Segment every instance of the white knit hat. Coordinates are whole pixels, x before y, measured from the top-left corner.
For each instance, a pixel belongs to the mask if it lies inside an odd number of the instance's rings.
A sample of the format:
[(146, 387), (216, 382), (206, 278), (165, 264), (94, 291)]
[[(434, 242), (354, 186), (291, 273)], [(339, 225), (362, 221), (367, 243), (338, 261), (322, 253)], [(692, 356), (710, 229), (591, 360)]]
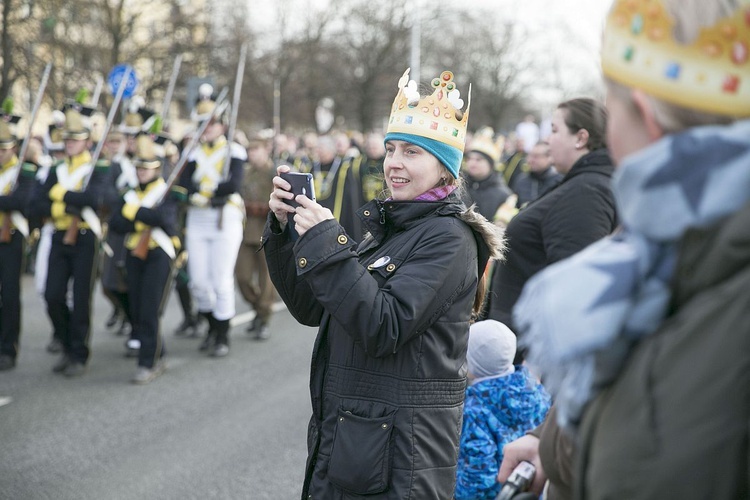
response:
[(471, 325), (468, 343), (467, 360), (467, 366), (470, 373), (477, 378), (495, 377), (509, 373), (513, 371), (513, 362), (516, 352), (516, 336), (506, 325), (495, 320), (483, 320)]

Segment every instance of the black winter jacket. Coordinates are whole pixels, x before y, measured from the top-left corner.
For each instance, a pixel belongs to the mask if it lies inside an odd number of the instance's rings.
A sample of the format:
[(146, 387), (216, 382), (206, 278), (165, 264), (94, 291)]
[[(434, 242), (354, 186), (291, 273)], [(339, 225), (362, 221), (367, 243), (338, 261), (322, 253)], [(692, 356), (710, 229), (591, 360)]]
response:
[(510, 222), (506, 231), (508, 248), (505, 261), (497, 265), (493, 274), (489, 300), (488, 317), (503, 322), (515, 331), (512, 321), (512, 310), (527, 280), (546, 266), (570, 256), (597, 240), (611, 233), (617, 225), (615, 203), (610, 185), (614, 167), (606, 149), (599, 149), (585, 155), (576, 162), (560, 184), (519, 212)]
[(499, 252), (502, 243), (493, 226), (451, 196), (439, 202), (403, 201), (371, 201), (358, 211), (370, 233), (358, 248), (335, 220), (325, 221), (313, 227), (293, 245), (271, 213), (264, 237), (264, 246), (272, 280), (292, 314), (303, 324), (320, 327), (313, 351), (310, 383), (313, 412), (308, 435), (309, 454), (302, 498), (330, 500), (352, 498), (351, 494), (366, 494), (378, 499), (452, 499), (466, 381), (465, 357), (468, 331), (478, 278), (491, 254)]
[(490, 175), (485, 179), (481, 180), (475, 180), (465, 173), (463, 175), (465, 183), (465, 194), (463, 198), (464, 203), (469, 207), (476, 202), (476, 208), (479, 213), (492, 222), (498, 209), (512, 193), (506, 184), (500, 172), (492, 171)]

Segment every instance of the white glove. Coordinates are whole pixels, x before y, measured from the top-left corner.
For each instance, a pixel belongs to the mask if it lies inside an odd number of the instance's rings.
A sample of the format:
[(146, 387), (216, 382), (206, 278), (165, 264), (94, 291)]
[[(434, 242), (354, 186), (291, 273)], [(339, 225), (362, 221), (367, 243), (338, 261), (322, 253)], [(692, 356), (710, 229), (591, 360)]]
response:
[(210, 202), (209, 198), (197, 192), (190, 195), (190, 201), (192, 205), (203, 208), (208, 206)]

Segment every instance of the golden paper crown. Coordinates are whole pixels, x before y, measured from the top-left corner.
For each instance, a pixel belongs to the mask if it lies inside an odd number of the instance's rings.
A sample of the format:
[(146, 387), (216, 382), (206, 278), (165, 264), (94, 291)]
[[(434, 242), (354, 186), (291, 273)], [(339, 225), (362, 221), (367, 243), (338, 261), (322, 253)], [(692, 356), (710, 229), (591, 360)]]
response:
[(469, 151), (474, 151), (482, 153), (490, 158), (492, 162), (497, 163), (500, 161), (501, 154), (501, 150), (494, 141), (494, 130), (490, 127), (485, 127), (476, 131), (469, 145)]
[(462, 112), (463, 102), (460, 98), (460, 94), (453, 80), (453, 73), (449, 71), (443, 71), (439, 78), (434, 78), (431, 83), (434, 93), (421, 99), (415, 82), (409, 80), (409, 69), (407, 69), (398, 83), (399, 90), (393, 104), (386, 134), (395, 133), (405, 133), (429, 138), (456, 148), (462, 152), (465, 144), (470, 103), (471, 87), (469, 87), (466, 110)]
[(690, 46), (675, 41), (673, 30), (674, 22), (665, 9), (661, 0), (616, 0), (607, 18), (602, 49), (602, 68), (605, 75), (615, 81), (630, 87), (638, 88), (660, 99), (680, 106), (705, 112), (733, 116), (750, 116), (750, 63), (747, 58), (750, 47), (750, 4), (745, 0), (733, 15), (719, 20), (714, 26), (703, 28), (695, 41)]

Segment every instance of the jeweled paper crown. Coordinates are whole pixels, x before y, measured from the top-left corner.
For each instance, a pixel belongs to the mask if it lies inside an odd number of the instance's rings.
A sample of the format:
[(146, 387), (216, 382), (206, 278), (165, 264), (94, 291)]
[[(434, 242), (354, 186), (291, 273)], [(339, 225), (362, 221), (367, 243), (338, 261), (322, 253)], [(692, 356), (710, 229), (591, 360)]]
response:
[(660, 99), (680, 106), (705, 112), (739, 117), (750, 116), (750, 64), (748, 56), (750, 49), (750, 1), (742, 0), (741, 5), (734, 14), (719, 20), (714, 26), (702, 28), (694, 42), (688, 45), (675, 41), (673, 30), (674, 22), (660, 0), (616, 0), (607, 18), (602, 47), (602, 68), (605, 75), (615, 81), (630, 87), (638, 88)]
[(453, 73), (449, 71), (443, 71), (439, 78), (434, 78), (431, 83), (434, 93), (421, 99), (417, 89), (417, 83), (409, 80), (409, 69), (407, 69), (398, 83), (399, 90), (393, 104), (388, 126), (387, 133), (403, 133), (416, 135), (435, 140), (456, 148), (463, 152), (465, 143), (469, 113), (471, 88), (469, 87), (466, 110), (462, 112), (463, 102), (453, 80)]

